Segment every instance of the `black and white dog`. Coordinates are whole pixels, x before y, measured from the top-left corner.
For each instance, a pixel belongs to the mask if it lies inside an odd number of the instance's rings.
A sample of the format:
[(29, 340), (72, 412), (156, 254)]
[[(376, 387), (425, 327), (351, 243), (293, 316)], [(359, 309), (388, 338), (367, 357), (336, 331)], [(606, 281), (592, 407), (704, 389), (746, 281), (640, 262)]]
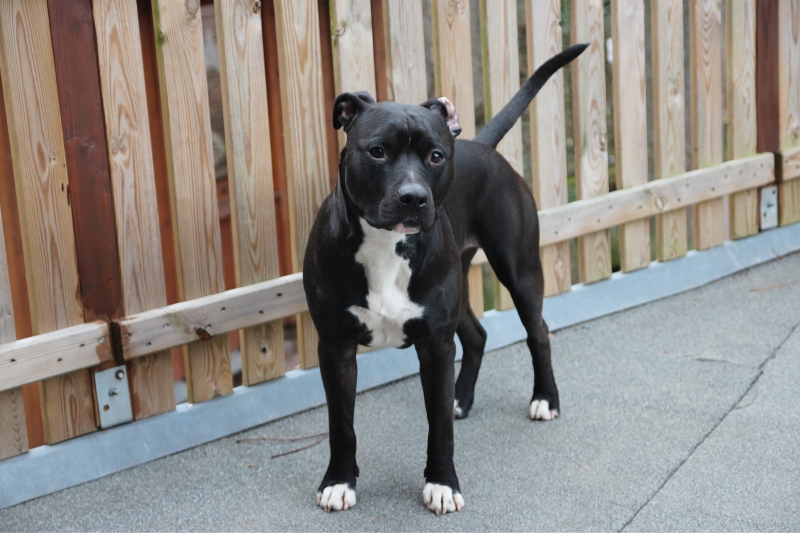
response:
[[(461, 130), (455, 108), (445, 97), (415, 106), (376, 101), (365, 92), (339, 94), (334, 104), (333, 125), (347, 132), (347, 143), (340, 160), (338, 184), (320, 207), (310, 235), (304, 261), (304, 285), (310, 312), (319, 334), (318, 353), (329, 413), (331, 459), (317, 495), (317, 505), (327, 510), (347, 510), (356, 504), (356, 439), (353, 422), (357, 374), (357, 345), (407, 347), (413, 344), (417, 350), (429, 428), (423, 499), (427, 507), (438, 514), (460, 510), (464, 504), (453, 462), (453, 418), (466, 418), (473, 404), (474, 390), (487, 336), (468, 304), (467, 270), (478, 247), (483, 248), (496, 275), (509, 290), (527, 332), (534, 373), (533, 395), (529, 408), (530, 419), (551, 420), (559, 415), (559, 397), (552, 369), (548, 328), (542, 318), (543, 278), (540, 260), (537, 210), (530, 189), (495, 148), (550, 76), (580, 54), (587, 45), (572, 46), (543, 64), (473, 141), (454, 140)], [(462, 367), (456, 383), (454, 365), (456, 332), (464, 348)]]

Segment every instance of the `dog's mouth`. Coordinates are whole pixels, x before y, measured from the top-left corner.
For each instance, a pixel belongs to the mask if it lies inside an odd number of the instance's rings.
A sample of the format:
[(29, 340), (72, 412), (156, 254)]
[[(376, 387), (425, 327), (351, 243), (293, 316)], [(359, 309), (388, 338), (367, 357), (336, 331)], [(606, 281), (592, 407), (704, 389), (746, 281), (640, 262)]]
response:
[(413, 221), (408, 221), (400, 223), (393, 226), (393, 231), (403, 234), (414, 234), (420, 232), (420, 226), (417, 222)]

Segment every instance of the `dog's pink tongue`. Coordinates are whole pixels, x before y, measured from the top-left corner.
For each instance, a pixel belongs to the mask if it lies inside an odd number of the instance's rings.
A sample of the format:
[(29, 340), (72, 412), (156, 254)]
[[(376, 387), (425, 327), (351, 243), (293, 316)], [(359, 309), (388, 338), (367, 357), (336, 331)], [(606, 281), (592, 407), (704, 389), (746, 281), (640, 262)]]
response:
[(419, 229), (418, 227), (408, 227), (404, 225), (406, 224), (400, 223), (394, 226), (394, 231), (399, 232), (397, 233), (410, 234), (416, 233), (420, 230)]

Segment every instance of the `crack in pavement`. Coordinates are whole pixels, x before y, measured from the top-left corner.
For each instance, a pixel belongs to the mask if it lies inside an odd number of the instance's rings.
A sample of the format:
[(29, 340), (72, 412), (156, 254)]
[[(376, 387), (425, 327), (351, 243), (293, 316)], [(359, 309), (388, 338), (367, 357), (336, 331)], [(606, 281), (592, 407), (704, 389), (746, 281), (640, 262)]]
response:
[(764, 373), (764, 368), (767, 363), (775, 358), (776, 355), (793, 334), (800, 328), (800, 321), (790, 329), (788, 333), (777, 346), (771, 352), (767, 358), (759, 364), (757, 374), (749, 384), (744, 392), (731, 406), (725, 413), (702, 438), (689, 452), (687, 456), (670, 472), (661, 484), (647, 500), (618, 531), (621, 533), (629, 526), (638, 515), (660, 492), (664, 487), (692, 456), (694, 453), (721, 424), (727, 417), (730, 413), (734, 411), (741, 402), (750, 392)]

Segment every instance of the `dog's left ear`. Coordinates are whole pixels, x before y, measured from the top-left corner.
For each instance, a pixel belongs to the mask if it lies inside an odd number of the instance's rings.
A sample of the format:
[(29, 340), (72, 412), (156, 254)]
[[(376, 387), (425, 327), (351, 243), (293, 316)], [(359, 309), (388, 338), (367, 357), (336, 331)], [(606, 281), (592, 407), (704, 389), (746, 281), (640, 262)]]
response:
[(338, 130), (339, 128), (344, 127), (346, 133), (356, 116), (369, 106), (375, 104), (375, 101), (369, 93), (365, 91), (359, 91), (357, 92), (349, 92), (340, 94), (335, 101), (333, 109), (333, 127)]
[(441, 98), (429, 100), (420, 105), (441, 114), (450, 130), (452, 136), (455, 138), (461, 133), (462, 129), (459, 124), (456, 110), (454, 105), (445, 97), (439, 97)]

